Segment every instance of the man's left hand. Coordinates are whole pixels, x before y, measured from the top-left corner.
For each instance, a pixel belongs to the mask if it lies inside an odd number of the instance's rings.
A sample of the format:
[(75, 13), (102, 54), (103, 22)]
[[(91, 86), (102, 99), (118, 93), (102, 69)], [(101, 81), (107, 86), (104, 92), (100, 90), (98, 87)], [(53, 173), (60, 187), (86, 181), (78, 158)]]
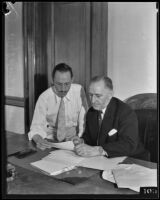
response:
[(90, 146), (86, 144), (83, 143), (83, 144), (76, 145), (74, 149), (75, 149), (75, 152), (79, 155), (84, 157), (99, 156), (100, 154), (100, 153), (97, 146)]

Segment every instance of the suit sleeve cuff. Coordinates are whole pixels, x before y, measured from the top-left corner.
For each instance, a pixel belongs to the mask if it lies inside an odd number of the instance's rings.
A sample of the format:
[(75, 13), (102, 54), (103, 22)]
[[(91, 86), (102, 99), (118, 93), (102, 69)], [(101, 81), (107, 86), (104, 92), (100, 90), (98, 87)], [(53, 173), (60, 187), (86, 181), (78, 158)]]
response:
[(107, 156), (108, 158), (108, 155), (106, 151), (100, 146), (98, 146), (98, 149), (100, 153), (100, 155)]

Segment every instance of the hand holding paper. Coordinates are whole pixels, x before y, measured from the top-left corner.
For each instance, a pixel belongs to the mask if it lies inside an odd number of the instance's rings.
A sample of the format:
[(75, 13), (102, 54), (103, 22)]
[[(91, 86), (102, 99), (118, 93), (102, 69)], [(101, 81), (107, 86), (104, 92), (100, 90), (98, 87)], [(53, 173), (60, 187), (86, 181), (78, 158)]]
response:
[(53, 147), (66, 150), (74, 150), (74, 145), (72, 141), (67, 141), (65, 142), (55, 143), (51, 143), (52, 147)]

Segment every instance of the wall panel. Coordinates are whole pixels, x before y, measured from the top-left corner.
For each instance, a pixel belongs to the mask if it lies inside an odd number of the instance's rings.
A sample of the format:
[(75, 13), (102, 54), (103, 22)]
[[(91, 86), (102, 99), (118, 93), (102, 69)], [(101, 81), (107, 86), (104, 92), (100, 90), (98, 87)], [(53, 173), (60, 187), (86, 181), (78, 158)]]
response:
[(77, 2), (75, 3), (67, 3), (69, 4), (62, 3), (58, 3), (54, 5), (54, 26), (55, 58), (55, 64), (62, 62), (64, 62), (68, 64), (72, 67), (75, 79), (75, 82), (82, 84), (84, 86), (86, 86), (87, 79), (89, 76), (90, 63), (89, 65), (90, 57), (90, 51), (89, 47), (90, 43), (89, 39), (90, 29), (90, 19), (89, 21), (90, 15), (90, 7), (88, 2)]
[(26, 133), (25, 132), (24, 123), (25, 125), (24, 120), (24, 109), (23, 107), (19, 107), (6, 105), (5, 108), (5, 130), (11, 132), (22, 134)]
[(24, 68), (23, 61), (23, 45), (22, 24), (22, 4), (21, 2), (17, 2), (13, 4), (14, 9), (9, 8), (11, 12), (7, 15), (5, 17), (5, 95), (17, 97), (24, 97), (24, 87), (23, 66)]

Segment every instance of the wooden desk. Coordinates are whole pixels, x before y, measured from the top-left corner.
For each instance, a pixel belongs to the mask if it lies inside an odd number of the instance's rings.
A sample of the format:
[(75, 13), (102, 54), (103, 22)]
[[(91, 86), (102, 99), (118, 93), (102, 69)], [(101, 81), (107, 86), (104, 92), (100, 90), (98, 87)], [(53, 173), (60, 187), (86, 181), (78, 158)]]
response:
[[(122, 194), (129, 195), (138, 194), (138, 193), (129, 189), (120, 189), (116, 188), (115, 184), (108, 181), (102, 179), (101, 176), (102, 172), (97, 170), (95, 172), (91, 169), (84, 168), (80, 168), (82, 175), (81, 177), (77, 178), (76, 184), (69, 183), (63, 180), (53, 177), (42, 174), (40, 171), (32, 167), (30, 163), (41, 158), (48, 154), (49, 150), (42, 151), (38, 150), (36, 154), (30, 156), (24, 159), (17, 159), (14, 157), (8, 157), (8, 161), (16, 166), (17, 176), (14, 181), (8, 183), (7, 190), (8, 194)], [(11, 134), (10, 132), (7, 136), (7, 150), (9, 154), (25, 147), (29, 146), (26, 135)], [(128, 163), (135, 163), (142, 164), (151, 168), (155, 168), (157, 164), (153, 163), (129, 158), (127, 160)], [(85, 175), (89, 175), (87, 174), (91, 175), (90, 177), (85, 179)], [(73, 178), (72, 170), (68, 176), (68, 178), (70, 174)], [(79, 173), (79, 170), (74, 173)], [(83, 180), (81, 180), (83, 176)]]

